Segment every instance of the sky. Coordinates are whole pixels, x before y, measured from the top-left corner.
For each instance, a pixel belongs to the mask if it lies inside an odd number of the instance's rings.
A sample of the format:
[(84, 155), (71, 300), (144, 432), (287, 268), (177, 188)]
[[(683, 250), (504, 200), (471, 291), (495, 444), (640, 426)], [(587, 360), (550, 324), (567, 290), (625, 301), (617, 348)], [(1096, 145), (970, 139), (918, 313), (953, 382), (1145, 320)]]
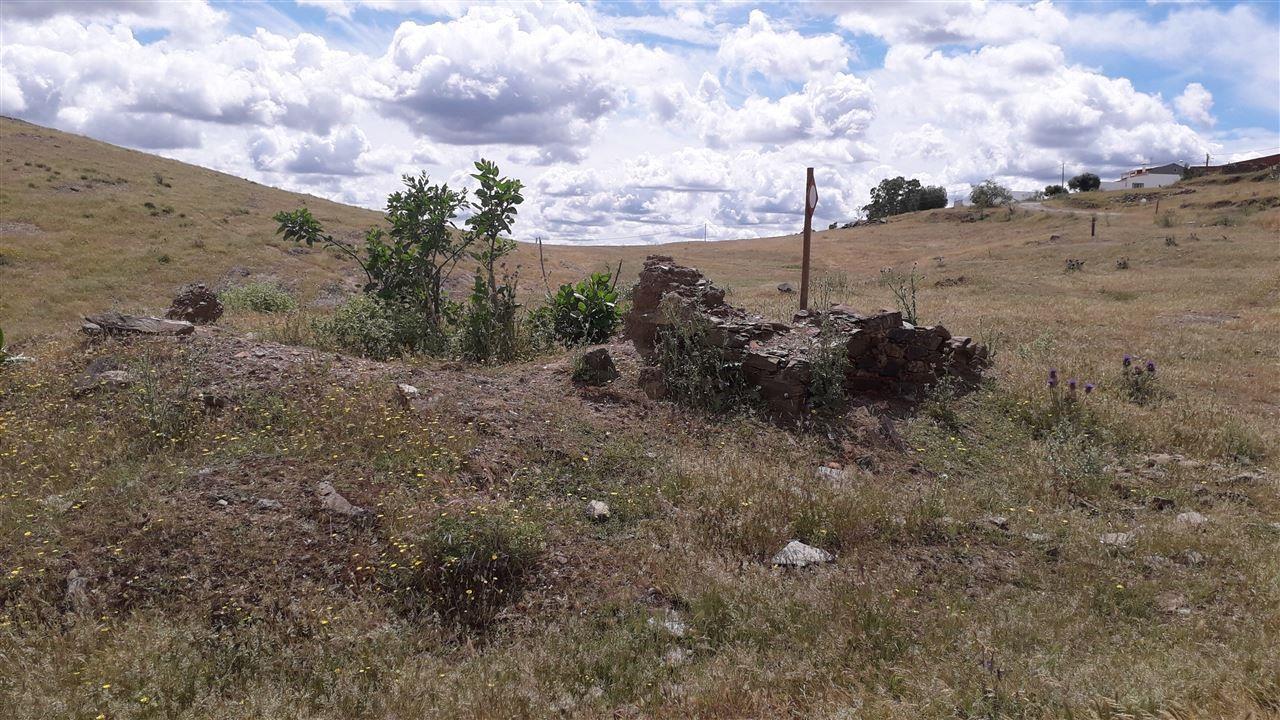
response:
[(274, 2), (5, 0), (0, 5), (0, 113), (242, 176), (262, 183), (379, 210), (407, 172), (466, 188), (474, 160), (486, 157), (527, 186), (514, 235), (554, 243), (624, 244), (766, 236), (797, 232), (802, 226), (805, 168), (814, 166), (819, 190), (816, 226), (853, 219), (880, 179), (901, 175), (945, 187), (954, 200), (988, 177), (1017, 190), (1033, 190), (1086, 170), (1111, 180), (1127, 169), (1176, 161), (1213, 164), (1280, 151), (1280, 3), (1191, 2), (816, 2), (801, 3), (699, 2), (469, 3), (456, 0), (305, 0)]

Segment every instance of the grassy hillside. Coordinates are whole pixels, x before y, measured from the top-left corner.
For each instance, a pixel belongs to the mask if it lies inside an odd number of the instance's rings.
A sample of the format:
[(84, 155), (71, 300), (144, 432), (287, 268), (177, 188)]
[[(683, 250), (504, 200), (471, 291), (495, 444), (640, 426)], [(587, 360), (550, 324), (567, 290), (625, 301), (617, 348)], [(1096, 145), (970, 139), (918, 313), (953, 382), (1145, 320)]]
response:
[(341, 278), (347, 266), (323, 253), (290, 254), (288, 244), (275, 241), (271, 214), (305, 203), (338, 234), (354, 234), (381, 218), (377, 213), (270, 188), (232, 176), (5, 118), (0, 119), (0, 259), (0, 315), (11, 337), (19, 338), (67, 324), (85, 313), (114, 308), (124, 310), (163, 309), (180, 284), (196, 281), (216, 284), (235, 266), (288, 279), (309, 294)]
[[(622, 376), (604, 388), (573, 383), (574, 352), (559, 351), (508, 366), (480, 367), (421, 358), (381, 363), (269, 340), (328, 310), (307, 304), (350, 269), (322, 253), (296, 255), (272, 239), (271, 213), (302, 198), (206, 171), (7, 120), (0, 197), (0, 320), (34, 361), (0, 369), (0, 706), (16, 718), (938, 718), (1254, 719), (1280, 716), (1280, 309), (1280, 181), (1269, 174), (1203, 179), (1160, 190), (1087, 194), (983, 216), (964, 208), (907, 215), (873, 226), (815, 235), (814, 304), (894, 305), (879, 269), (918, 267), (920, 317), (991, 345), (996, 363), (986, 384), (965, 396), (939, 389), (918, 403), (857, 397), (852, 410), (812, 429), (780, 429), (746, 408), (720, 416), (648, 399), (637, 384), (640, 360), (623, 339), (609, 344)], [(296, 287), (305, 307), (285, 316), (235, 310), (187, 340), (86, 342), (75, 334), (77, 313), (112, 306), (162, 310), (176, 284), (221, 279), (235, 265)], [(787, 237), (657, 248), (707, 272), (733, 302), (784, 320), (796, 306), (775, 284), (798, 281), (799, 240)], [(622, 261), (627, 279), (654, 248), (545, 248), (553, 283)], [(770, 557), (792, 538), (830, 550), (836, 562), (798, 570), (771, 567)], [(357, 230), (378, 215), (309, 198), (307, 204), (334, 227)], [(1098, 387), (1068, 403), (1044, 386), (1048, 368)], [(1127, 352), (1159, 366), (1138, 389), (1124, 379), (1120, 360)], [(86, 372), (111, 368), (133, 374), (128, 387), (85, 386)], [(335, 513), (316, 492), (324, 482), (369, 513)], [(523, 286), (532, 299), (540, 288), (536, 250), (522, 246)], [(588, 519), (587, 501), (608, 502), (608, 520)], [(412, 383), (421, 395), (405, 403), (395, 385)]]

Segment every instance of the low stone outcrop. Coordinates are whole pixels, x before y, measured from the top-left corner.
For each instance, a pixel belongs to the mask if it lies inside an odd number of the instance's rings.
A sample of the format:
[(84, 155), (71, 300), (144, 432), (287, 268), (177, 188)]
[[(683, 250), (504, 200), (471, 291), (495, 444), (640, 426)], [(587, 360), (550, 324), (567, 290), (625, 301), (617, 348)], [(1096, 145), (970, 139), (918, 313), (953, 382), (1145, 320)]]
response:
[(222, 315), (224, 311), (223, 306), (215, 292), (202, 284), (186, 285), (173, 300), (171, 305), (166, 314), (167, 319), (187, 321), (196, 324), (210, 324), (216, 322)]
[[(903, 321), (901, 313), (885, 309), (865, 315), (843, 305), (797, 313), (792, 325), (767, 321), (726, 303), (724, 293), (695, 269), (677, 265), (669, 256), (649, 256), (633, 293), (633, 307), (625, 319), (626, 332), (643, 358), (653, 361), (660, 334), (673, 322), (690, 320), (705, 324), (707, 341), (721, 350), (726, 360), (739, 366), (747, 384), (758, 389), (762, 398), (775, 412), (791, 418), (807, 411), (815, 347), (833, 347), (847, 358), (843, 387), (847, 395), (872, 392), (898, 394), (913, 394), (950, 375), (963, 383), (975, 383), (989, 364), (987, 349), (967, 337), (952, 336), (943, 326), (917, 327)], [(641, 372), (645, 393), (654, 398), (662, 397), (661, 373)]]
[(146, 316), (127, 315), (115, 312), (108, 312), (96, 315), (86, 316), (82, 325), (82, 331), (91, 336), (113, 335), (187, 335), (193, 333), (195, 328), (191, 322)]

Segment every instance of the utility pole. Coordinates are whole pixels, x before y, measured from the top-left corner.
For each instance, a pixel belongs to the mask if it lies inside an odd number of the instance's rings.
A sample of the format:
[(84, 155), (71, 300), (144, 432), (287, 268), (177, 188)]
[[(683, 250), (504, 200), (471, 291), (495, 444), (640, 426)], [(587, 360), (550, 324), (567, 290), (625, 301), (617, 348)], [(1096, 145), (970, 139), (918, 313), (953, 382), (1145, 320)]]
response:
[(703, 227), (703, 242), (707, 242), (707, 224), (704, 220)]
[(1061, 179), (1060, 186), (1065, 188), (1065, 161), (1063, 161), (1061, 165)]
[(1206, 156), (1205, 163), (1205, 167), (1207, 168), (1209, 167), (1210, 159), (1210, 155), (1207, 151)]
[(812, 229), (812, 218), (818, 200), (813, 167), (808, 167), (807, 172), (805, 199), (801, 284), (799, 305), (801, 310), (807, 310), (810, 263), (810, 252)]

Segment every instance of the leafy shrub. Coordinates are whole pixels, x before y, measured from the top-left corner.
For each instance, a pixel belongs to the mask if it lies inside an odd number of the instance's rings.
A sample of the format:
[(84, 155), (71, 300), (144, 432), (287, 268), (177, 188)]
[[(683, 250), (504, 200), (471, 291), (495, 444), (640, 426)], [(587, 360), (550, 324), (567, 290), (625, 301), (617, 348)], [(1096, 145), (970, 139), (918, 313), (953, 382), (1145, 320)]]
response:
[(1065, 267), (1064, 272), (1068, 273), (1082, 271), (1085, 261), (1081, 259), (1069, 258), (1065, 262)]
[(619, 322), (619, 313), (617, 307), (617, 293), (611, 274), (605, 272), (593, 274), (575, 285), (563, 284), (549, 301), (556, 339), (569, 346), (603, 343), (612, 336)]
[(1161, 227), (1167, 228), (1177, 226), (1177, 215), (1172, 211), (1165, 211), (1156, 217), (1156, 224)]
[(1047, 198), (1067, 194), (1069, 189), (1058, 184), (1052, 184), (1045, 187), (1043, 191), (1043, 196)]
[(402, 612), (416, 617), (429, 612), (469, 630), (483, 630), (490, 626), (500, 611), (515, 600), (530, 581), (542, 553), (543, 539), (536, 525), (507, 514), (481, 509), (476, 515), (446, 516), (435, 519), (420, 535), (396, 543), (399, 549), (411, 548), (412, 552), (403, 554), (402, 568), (389, 570), (384, 582)]
[(664, 300), (661, 309), (666, 321), (658, 334), (656, 349), (657, 364), (663, 370), (663, 379), (668, 396), (681, 404), (714, 412), (722, 412), (745, 403), (748, 395), (740, 364), (727, 359), (721, 349), (708, 340), (709, 325), (704, 319), (683, 313), (675, 301)]
[(319, 342), (325, 346), (376, 359), (387, 359), (411, 352), (438, 353), (447, 343), (437, 327), (416, 308), (405, 304), (366, 295), (360, 295), (352, 298), (339, 307), (331, 317), (314, 321), (312, 328)]
[(1080, 192), (1086, 192), (1098, 190), (1101, 184), (1100, 178), (1095, 174), (1086, 172), (1075, 176), (1068, 180), (1068, 188), (1073, 191)]
[(230, 288), (220, 294), (220, 299), (227, 308), (235, 310), (245, 310), (263, 313), (275, 313), (292, 311), (297, 308), (298, 304), (294, 296), (284, 288), (274, 282), (259, 281)]
[(1126, 270), (1130, 268), (1130, 262), (1127, 257), (1123, 257), (1116, 261), (1115, 268), (1118, 270)]

